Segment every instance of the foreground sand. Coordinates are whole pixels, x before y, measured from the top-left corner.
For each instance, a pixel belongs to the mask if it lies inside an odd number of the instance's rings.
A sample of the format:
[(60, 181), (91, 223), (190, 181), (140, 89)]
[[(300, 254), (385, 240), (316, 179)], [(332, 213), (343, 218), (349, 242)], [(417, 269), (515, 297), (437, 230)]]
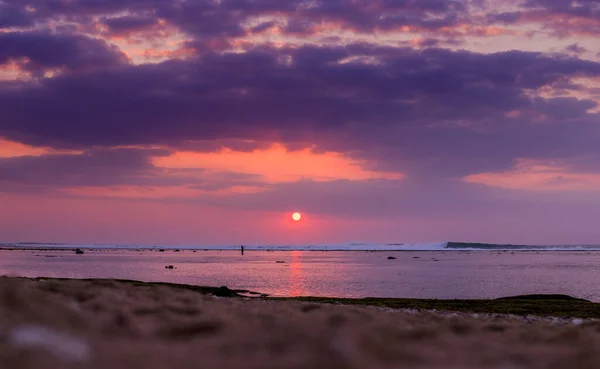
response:
[(370, 368), (600, 368), (600, 323), (582, 320), (568, 321), (557, 324), (549, 320), (535, 321), (505, 316), (479, 316), (426, 312), (388, 311), (375, 308), (207, 296), (194, 291), (155, 285), (142, 286), (113, 281), (50, 280), (46, 281), (0, 278), (0, 368), (108, 368), (112, 369), (131, 368)]

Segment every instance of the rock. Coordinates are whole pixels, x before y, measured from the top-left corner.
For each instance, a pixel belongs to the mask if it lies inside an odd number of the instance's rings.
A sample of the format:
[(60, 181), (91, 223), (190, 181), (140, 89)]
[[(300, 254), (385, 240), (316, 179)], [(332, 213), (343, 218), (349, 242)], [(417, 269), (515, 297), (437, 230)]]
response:
[(396, 259), (396, 257), (388, 256), (387, 259), (389, 260)]
[(276, 263), (285, 263), (285, 261), (281, 261), (280, 260), (276, 261)]
[(174, 252), (180, 252), (180, 250), (179, 249), (175, 249)]
[(75, 254), (84, 254), (84, 251), (80, 249), (76, 249)]
[(165, 252), (165, 250), (164, 249), (160, 249), (157, 251), (161, 252)]
[(213, 295), (220, 297), (233, 297), (237, 296), (237, 293), (234, 291), (225, 286), (222, 286), (218, 288), (213, 292)]
[(418, 259), (421, 257), (415, 256), (414, 255), (413, 259)]
[(167, 269), (174, 269), (173, 265), (169, 265), (164, 267)]

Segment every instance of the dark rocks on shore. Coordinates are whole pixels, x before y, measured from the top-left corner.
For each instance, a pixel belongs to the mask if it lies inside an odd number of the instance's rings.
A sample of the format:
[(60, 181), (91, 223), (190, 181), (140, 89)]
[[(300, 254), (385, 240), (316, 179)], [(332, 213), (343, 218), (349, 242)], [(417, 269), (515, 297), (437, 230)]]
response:
[(390, 260), (395, 260), (396, 258), (397, 257), (388, 256), (387, 259)]
[(84, 254), (84, 251), (80, 249), (76, 249), (75, 252), (75, 254)]
[(276, 263), (285, 263), (285, 261), (281, 261), (280, 260), (276, 261)]
[(225, 286), (222, 286), (218, 288), (212, 293), (214, 296), (223, 297), (234, 297), (238, 295), (236, 292), (232, 290)]
[(414, 255), (413, 259), (418, 259), (421, 257), (415, 256)]
[(165, 252), (165, 250), (164, 249), (160, 249), (157, 251), (161, 252)]
[(164, 267), (167, 269), (174, 269), (173, 265), (169, 265)]
[(180, 250), (179, 249), (175, 249), (174, 252), (180, 252)]

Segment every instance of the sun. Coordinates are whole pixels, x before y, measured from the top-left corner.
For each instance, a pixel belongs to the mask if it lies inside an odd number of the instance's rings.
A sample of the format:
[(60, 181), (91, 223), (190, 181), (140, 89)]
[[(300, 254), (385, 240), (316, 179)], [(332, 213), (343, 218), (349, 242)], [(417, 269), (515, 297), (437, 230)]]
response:
[(296, 212), (292, 214), (292, 218), (294, 221), (298, 221), (301, 220), (302, 216), (300, 213)]

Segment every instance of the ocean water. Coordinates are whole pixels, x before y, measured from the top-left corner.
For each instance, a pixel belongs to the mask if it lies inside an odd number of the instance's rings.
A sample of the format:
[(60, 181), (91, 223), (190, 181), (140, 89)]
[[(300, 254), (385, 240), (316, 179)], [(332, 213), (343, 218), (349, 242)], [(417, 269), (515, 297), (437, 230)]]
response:
[[(414, 244), (406, 243), (397, 243), (377, 244), (357, 242), (340, 244), (317, 244), (295, 245), (244, 245), (246, 250), (283, 251), (488, 251), (492, 250), (509, 251), (600, 251), (600, 245), (524, 245), (454, 242), (443, 242), (421, 243)], [(74, 244), (52, 243), (0, 243), (0, 248), (31, 249), (108, 249), (131, 250), (141, 249), (146, 250), (157, 250), (161, 249), (170, 250), (239, 250), (241, 245), (153, 245), (119, 244)]]
[[(600, 302), (600, 252), (593, 252), (597, 247), (570, 247), (535, 249), (503, 249), (431, 247), (421, 251), (336, 251), (282, 250), (270, 251), (248, 248), (243, 256), (238, 250), (175, 249), (162, 246), (164, 252), (157, 251), (160, 247), (145, 249), (135, 246), (116, 248), (90, 246), (83, 255), (76, 255), (71, 247), (47, 245), (36, 250), (21, 250), (22, 246), (0, 249), (0, 275), (33, 277), (112, 278), (218, 286), (225, 285), (231, 288), (251, 290), (277, 296), (395, 297), (418, 298), (492, 298), (514, 295), (540, 293), (561, 293)], [(165, 269), (165, 265), (173, 265), (176, 269)]]

